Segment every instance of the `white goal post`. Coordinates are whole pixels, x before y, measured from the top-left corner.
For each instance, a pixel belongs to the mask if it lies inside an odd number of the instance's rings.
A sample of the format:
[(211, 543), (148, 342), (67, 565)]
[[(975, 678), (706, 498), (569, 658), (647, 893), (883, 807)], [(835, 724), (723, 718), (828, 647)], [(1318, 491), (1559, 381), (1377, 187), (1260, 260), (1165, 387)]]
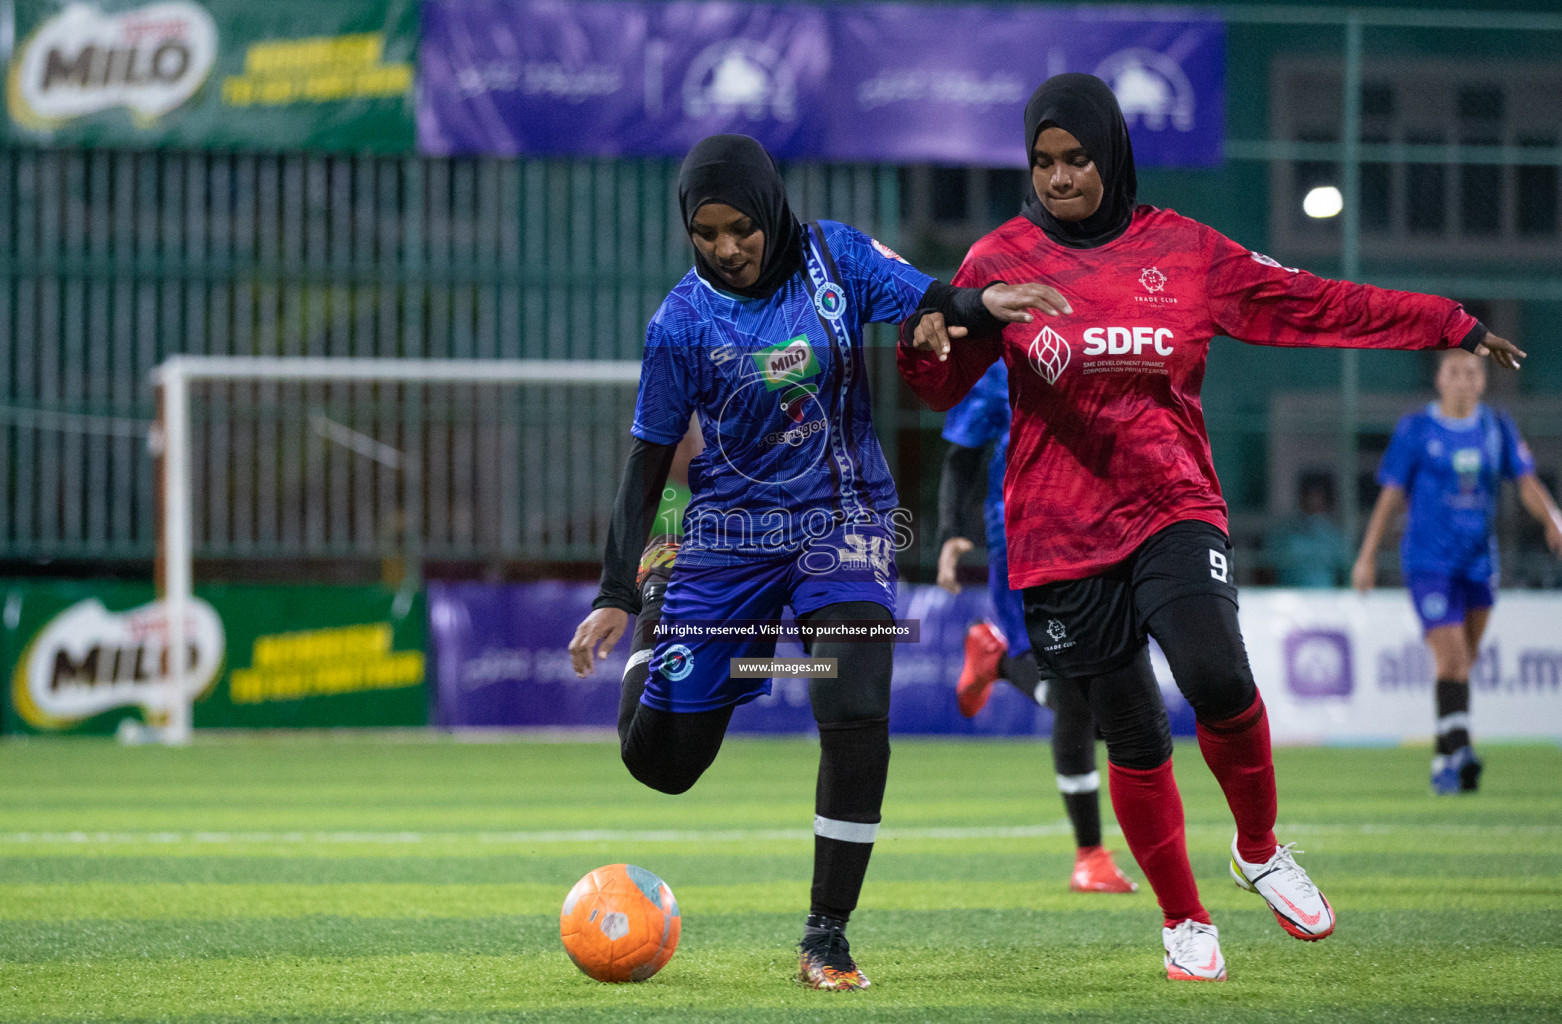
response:
[(161, 458), (160, 500), (162, 517), (160, 539), (167, 632), (166, 718), (159, 737), (170, 746), (190, 743), (193, 707), (185, 685), (188, 618), (193, 592), (193, 507), (199, 496), (192, 493), (191, 411), (190, 388), (195, 383), (433, 384), (632, 385), (639, 381), (640, 363), (625, 361), (560, 360), (480, 360), (211, 356), (174, 355), (154, 369), (153, 381), (160, 393), (160, 416), (151, 443)]

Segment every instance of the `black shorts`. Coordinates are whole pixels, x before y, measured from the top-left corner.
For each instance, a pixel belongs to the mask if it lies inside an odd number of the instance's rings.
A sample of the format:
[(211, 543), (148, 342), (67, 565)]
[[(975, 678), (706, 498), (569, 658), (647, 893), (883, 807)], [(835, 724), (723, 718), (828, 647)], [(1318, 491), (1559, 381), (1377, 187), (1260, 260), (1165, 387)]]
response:
[(1237, 590), (1233, 582), (1232, 551), (1228, 537), (1213, 525), (1197, 521), (1183, 521), (1159, 530), (1122, 562), (1098, 574), (1078, 580), (1059, 581), (1025, 589), (1022, 594), (1026, 626), (1043, 678), (1087, 678), (1110, 672), (1130, 662), (1147, 643), (1146, 624), (1150, 616), (1172, 600), (1191, 595), (1217, 595), (1237, 603)]

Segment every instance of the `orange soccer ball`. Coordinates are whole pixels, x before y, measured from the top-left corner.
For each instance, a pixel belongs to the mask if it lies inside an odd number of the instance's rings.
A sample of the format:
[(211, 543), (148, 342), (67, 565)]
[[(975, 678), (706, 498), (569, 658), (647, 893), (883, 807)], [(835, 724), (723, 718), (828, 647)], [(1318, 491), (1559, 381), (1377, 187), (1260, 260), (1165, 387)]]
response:
[(655, 874), (633, 865), (616, 864), (594, 869), (576, 883), (564, 900), (560, 918), (560, 933), (566, 952), (581, 971), (599, 982), (645, 981), (655, 974), (672, 958), (681, 934), (681, 920), (678, 905), (668, 885)]

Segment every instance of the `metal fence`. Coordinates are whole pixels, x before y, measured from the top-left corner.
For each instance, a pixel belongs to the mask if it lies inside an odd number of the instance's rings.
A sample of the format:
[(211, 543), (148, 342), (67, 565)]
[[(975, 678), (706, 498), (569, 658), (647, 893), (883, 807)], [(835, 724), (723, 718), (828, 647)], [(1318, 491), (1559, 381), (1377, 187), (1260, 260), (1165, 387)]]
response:
[[(150, 370), (175, 354), (339, 357), (636, 359), (646, 318), (690, 263), (674, 204), (675, 164), (665, 161), (529, 161), (0, 148), (0, 560), (144, 561), (155, 553), (155, 465), (144, 440), (156, 410)], [(1221, 8), (1233, 29), (1230, 74), (1246, 135), (1225, 141), (1228, 161), (1277, 168), (1304, 160), (1337, 168), (1345, 209), (1338, 228), (1340, 276), (1476, 299), (1548, 302), (1562, 294), (1554, 263), (1463, 267), (1455, 275), (1409, 264), (1362, 269), (1360, 199), (1364, 162), (1562, 167), (1559, 147), (1376, 145), (1362, 135), (1364, 56), (1388, 49), (1405, 56), (1478, 42), (1488, 58), (1514, 47), (1547, 57), (1562, 38), (1562, 15), (1269, 4)], [(210, 501), (196, 532), (201, 557), (360, 555), (397, 528), (360, 499), (337, 500), (388, 480), (351, 448), (351, 434), (404, 451), (409, 435), (389, 422), (410, 408), (408, 395), (346, 387), (219, 385), (192, 394), (192, 427), (206, 447), (192, 470)], [(623, 447), (624, 400), (532, 389), (504, 398), (507, 448), (462, 425), (479, 401), (446, 396), (413, 402), (423, 431), (413, 447), (435, 453), (418, 491), (429, 513), (409, 540), (428, 556), (547, 560), (591, 557)], [(1342, 83), (1338, 141), (1312, 142), (1275, 136), (1262, 111), (1263, 61), (1288, 49), (1339, 56)], [(898, 243), (901, 179), (893, 167), (812, 165), (785, 168), (794, 207), (803, 218), (836, 217)], [(1361, 460), (1361, 372), (1354, 351), (1340, 353), (1336, 454), (1346, 533), (1354, 536), (1354, 476)], [(937, 417), (898, 408), (893, 360), (870, 352), (879, 432), (894, 468), (903, 424), (931, 436)], [(510, 525), (499, 525), (451, 490), (509, 478), (530, 489)], [(1212, 413), (1211, 424), (1244, 441), (1262, 461), (1263, 415)], [(931, 508), (930, 488), (902, 474), (903, 500), (917, 509)], [(478, 471), (477, 455), (512, 459), (493, 476)], [(1555, 424), (1524, 424), (1554, 449)]]
[[(646, 321), (689, 264), (688, 243), (678, 223), (673, 163), (530, 161), (22, 149), (0, 151), (0, 558), (146, 559), (155, 553), (154, 463), (143, 440), (156, 410), (150, 370), (173, 354), (364, 357), (637, 359)], [(205, 458), (224, 484), (207, 492), (216, 507), (201, 555), (337, 555), (341, 548), (306, 520), (296, 529), (263, 510), (297, 504), (285, 496), (234, 495), (227, 484), (303, 487), (326, 421), (337, 423), (348, 393), (274, 389), (241, 394), (220, 389), (198, 398), (197, 422), (216, 423), (237, 412), (236, 434), (219, 432)], [(515, 424), (531, 424), (519, 472), (540, 480), (561, 472), (611, 482), (617, 477), (626, 417), (559, 392), (528, 400)], [(788, 186), (800, 216), (839, 218), (871, 230), (892, 229), (898, 204), (894, 174), (870, 167), (788, 168)], [(456, 544), (449, 517), (430, 517), (424, 552), (503, 558), (574, 558), (601, 540), (571, 524), (580, 500), (536, 503), (543, 518), (490, 544)], [(436, 399), (421, 408), (436, 436), (460, 437), (470, 404)]]

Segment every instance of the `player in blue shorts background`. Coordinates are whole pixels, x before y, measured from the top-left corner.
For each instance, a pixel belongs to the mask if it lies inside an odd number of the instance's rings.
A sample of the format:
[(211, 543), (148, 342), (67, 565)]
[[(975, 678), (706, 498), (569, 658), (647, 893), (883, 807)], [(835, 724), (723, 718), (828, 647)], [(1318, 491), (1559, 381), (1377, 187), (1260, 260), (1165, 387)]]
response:
[(1399, 421), (1377, 475), (1381, 489), (1351, 575), (1354, 586), (1365, 593), (1375, 584), (1377, 551), (1391, 519), (1408, 505), (1407, 523), (1401, 545), (1401, 568), (1435, 662), (1436, 743), (1430, 780), (1435, 793), (1444, 795), (1477, 789), (1483, 765), (1471, 744), (1469, 675), (1494, 603), (1499, 570), (1494, 524), (1501, 481), (1516, 480), (1522, 506), (1542, 524), (1549, 548), (1562, 555), (1562, 514), (1535, 474), (1533, 458), (1510, 418), (1480, 402), (1487, 381), (1483, 360), (1457, 348), (1442, 355), (1435, 381), (1438, 400)]
[[(957, 683), (957, 702), (962, 715), (973, 718), (986, 703), (994, 681), (1004, 679), (1030, 698), (1053, 711), (1052, 751), (1057, 783), (1076, 838), (1076, 861), (1069, 888), (1083, 892), (1133, 892), (1138, 887), (1117, 868), (1109, 851), (1102, 845), (1095, 721), (1087, 701), (1077, 687), (1049, 687), (1039, 671), (1024, 624), (1021, 594), (1009, 588), (1003, 497), (1003, 486), (1011, 417), (1007, 366), (1001, 359), (988, 368), (969, 393), (947, 413), (942, 435), (949, 444), (939, 485), (938, 584), (954, 594), (960, 590), (955, 571), (960, 557), (973, 548), (968, 512), (971, 494), (983, 493), (983, 529), (988, 551), (988, 583), (997, 622), (975, 622), (966, 633), (964, 666)], [(985, 490), (979, 480), (986, 464)]]
[[(662, 633), (645, 672), (625, 674), (627, 711), (620, 738), (623, 761), (638, 781), (665, 793), (681, 793), (692, 786), (718, 753), (734, 707), (769, 692), (770, 679), (733, 678), (731, 659), (772, 657), (775, 639), (719, 632), (746, 623), (779, 622), (787, 605), (801, 626), (820, 634), (891, 625), (897, 586), (895, 552), (907, 539), (896, 490), (872, 426), (862, 331), (867, 322), (899, 323), (918, 311), (939, 311), (968, 326), (992, 328), (1067, 309), (1056, 290), (1036, 284), (954, 289), (922, 274), (884, 246), (844, 224), (828, 221), (802, 225), (790, 210), (781, 176), (760, 144), (747, 136), (721, 135), (702, 140), (687, 156), (678, 179), (681, 214), (695, 251), (695, 266), (664, 300), (648, 326), (629, 457), (614, 508), (598, 597), (569, 645), (575, 669), (582, 676), (612, 648), (642, 604), (635, 573), (676, 447), (697, 412), (705, 448), (691, 463), (682, 541), (662, 597)], [(820, 736), (813, 886), (800, 957), (800, 978), (815, 989), (866, 988), (845, 937), (876, 837), (890, 754), (888, 724), (893, 640), (835, 636), (806, 642), (811, 657), (836, 659), (837, 676), (812, 678), (809, 695)]]

